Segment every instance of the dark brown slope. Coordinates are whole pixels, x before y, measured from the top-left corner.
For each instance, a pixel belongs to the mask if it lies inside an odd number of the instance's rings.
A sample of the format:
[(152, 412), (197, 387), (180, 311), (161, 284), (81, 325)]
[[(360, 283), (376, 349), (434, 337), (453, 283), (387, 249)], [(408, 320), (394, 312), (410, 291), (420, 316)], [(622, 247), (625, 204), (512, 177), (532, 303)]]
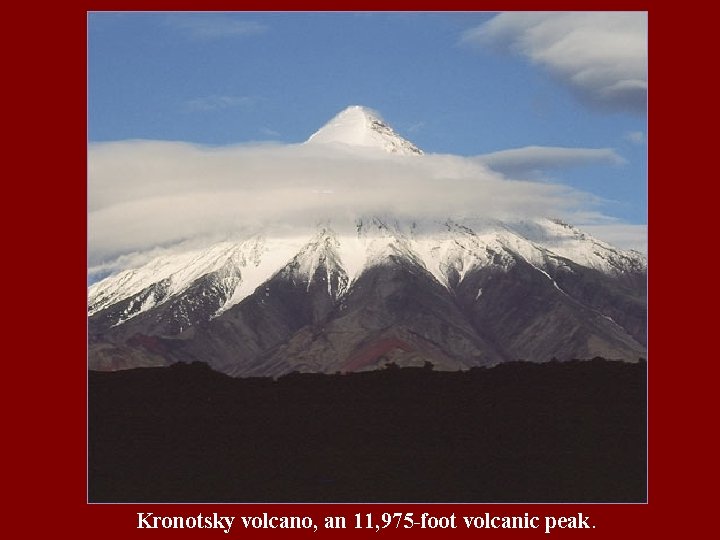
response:
[(122, 369), (135, 366), (201, 361), (234, 376), (279, 375), (292, 371), (329, 372), (375, 369), (391, 361), (403, 365), (421, 365), (429, 360), (439, 369), (454, 370), (520, 359), (539, 362), (598, 356), (633, 361), (645, 356), (645, 283), (643, 274), (607, 275), (569, 262), (546, 273), (519, 258), (509, 269), (491, 266), (470, 271), (449, 291), (421, 266), (406, 258), (390, 256), (384, 264), (368, 268), (343, 295), (348, 277), (335, 265), (330, 252), (322, 252), (310, 282), (300, 276), (295, 260), (240, 303), (209, 321), (198, 318), (180, 333), (173, 314), (177, 305), (202, 306), (213, 300), (206, 283), (197, 283), (199, 300), (173, 298), (117, 327), (102, 327), (105, 310), (91, 317), (90, 367), (94, 369)]

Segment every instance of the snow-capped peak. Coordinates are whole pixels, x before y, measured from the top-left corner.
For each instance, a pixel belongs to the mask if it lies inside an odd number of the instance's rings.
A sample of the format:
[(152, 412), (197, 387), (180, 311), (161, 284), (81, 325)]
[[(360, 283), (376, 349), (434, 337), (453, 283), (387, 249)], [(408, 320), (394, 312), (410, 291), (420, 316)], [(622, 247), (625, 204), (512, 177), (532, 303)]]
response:
[(424, 153), (413, 144), (395, 132), (382, 118), (377, 112), (364, 106), (355, 105), (347, 108), (339, 113), (309, 138), (307, 143), (318, 144), (343, 144), (358, 147), (366, 147), (382, 149), (388, 152), (405, 155), (420, 155)]

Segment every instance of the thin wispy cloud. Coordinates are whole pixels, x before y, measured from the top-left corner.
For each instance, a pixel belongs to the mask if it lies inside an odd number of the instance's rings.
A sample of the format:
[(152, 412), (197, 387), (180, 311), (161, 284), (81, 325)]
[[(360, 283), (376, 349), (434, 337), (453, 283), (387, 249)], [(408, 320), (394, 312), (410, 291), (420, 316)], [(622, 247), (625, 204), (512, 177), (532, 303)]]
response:
[(277, 144), (206, 147), (185, 143), (150, 141), (126, 141), (92, 144), (89, 149), (88, 229), (89, 261), (91, 266), (105, 265), (118, 257), (204, 236), (228, 234), (237, 230), (290, 234), (305, 234), (314, 227), (318, 219), (329, 219), (339, 223), (351, 223), (355, 217), (384, 214), (413, 219), (510, 218), (540, 216), (564, 217), (572, 221), (576, 213), (592, 210), (596, 198), (566, 186), (554, 183), (509, 180), (476, 159), (447, 155), (401, 156), (351, 147), (331, 149), (318, 145), (281, 145)]
[(637, 145), (642, 145), (645, 141), (645, 134), (641, 131), (632, 131), (624, 134), (623, 138), (627, 141)]
[(409, 125), (405, 130), (408, 133), (412, 134), (416, 133), (420, 131), (426, 126), (426, 122), (424, 121), (419, 121)]
[(627, 162), (611, 148), (577, 148), (530, 146), (521, 148), (504, 150), (478, 156), (477, 159), (492, 169), (512, 177), (533, 177), (545, 171), (590, 165), (604, 164), (611, 165), (622, 165)]
[(255, 98), (243, 96), (212, 95), (192, 99), (187, 101), (183, 105), (183, 109), (187, 112), (204, 112), (238, 108), (247, 108), (253, 106), (256, 102)]
[(633, 249), (645, 253), (648, 251), (647, 243), (648, 226), (643, 224), (609, 223), (610, 224), (593, 225), (591, 224), (583, 225), (582, 229), (590, 234), (607, 242), (621, 249)]
[(231, 15), (199, 14), (185, 15), (179, 14), (166, 17), (165, 21), (166, 25), (179, 31), (191, 39), (202, 40), (207, 40), (253, 36), (265, 33), (269, 28), (265, 25), (254, 21), (237, 18)]
[(643, 12), (508, 12), (499, 14), (483, 24), (464, 33), (461, 42), (481, 46), (491, 46), (523, 56), (546, 69), (570, 88), (585, 103), (594, 107), (642, 113), (646, 112), (647, 86), (647, 13)]
[(264, 127), (260, 129), (261, 134), (266, 136), (273, 137), (279, 137), (280, 133), (279, 132), (267, 127)]

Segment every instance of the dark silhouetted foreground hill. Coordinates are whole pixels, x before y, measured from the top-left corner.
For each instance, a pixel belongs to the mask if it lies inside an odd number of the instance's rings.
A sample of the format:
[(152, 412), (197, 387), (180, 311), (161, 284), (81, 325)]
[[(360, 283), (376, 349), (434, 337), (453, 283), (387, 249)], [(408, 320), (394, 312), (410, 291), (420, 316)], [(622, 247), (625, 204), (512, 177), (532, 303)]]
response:
[(596, 360), (585, 362), (513, 363), (461, 372), (436, 372), (426, 368), (405, 368), (343, 375), (293, 374), (277, 379), (237, 379), (215, 372), (202, 363), (108, 373), (89, 372), (89, 497), (91, 502), (639, 502), (646, 498), (646, 365)]

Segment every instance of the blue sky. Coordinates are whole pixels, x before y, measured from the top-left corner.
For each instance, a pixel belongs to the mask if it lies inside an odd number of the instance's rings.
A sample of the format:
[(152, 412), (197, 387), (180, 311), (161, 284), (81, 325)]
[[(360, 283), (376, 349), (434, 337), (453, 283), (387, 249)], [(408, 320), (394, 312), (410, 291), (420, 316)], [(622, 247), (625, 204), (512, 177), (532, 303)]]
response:
[(430, 13), (101, 13), (88, 15), (88, 123), (90, 143), (141, 139), (190, 142), (205, 145), (231, 145), (256, 141), (301, 142), (346, 106), (359, 103), (379, 111), (387, 122), (427, 153), (484, 156), (501, 172), (540, 182), (558, 182), (600, 198), (594, 209), (603, 216), (589, 225), (607, 236), (635, 233), (634, 247), (644, 248), (637, 234), (647, 222), (646, 116), (644, 103), (646, 88), (644, 14), (554, 14)]

